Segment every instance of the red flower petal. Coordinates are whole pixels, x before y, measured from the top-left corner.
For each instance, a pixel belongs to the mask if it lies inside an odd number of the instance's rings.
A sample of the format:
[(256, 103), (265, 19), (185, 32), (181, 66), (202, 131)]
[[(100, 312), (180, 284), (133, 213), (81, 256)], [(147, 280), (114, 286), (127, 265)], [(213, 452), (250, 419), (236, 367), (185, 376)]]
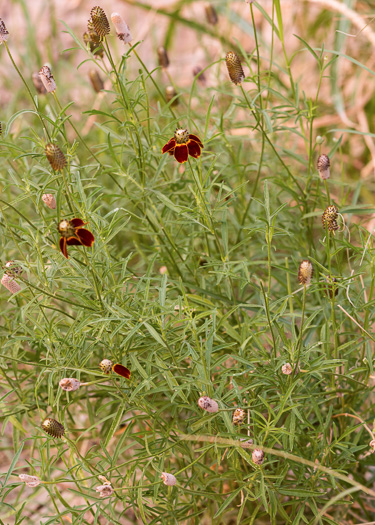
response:
[(162, 152), (163, 154), (171, 150), (176, 147), (176, 142), (175, 138), (171, 138), (164, 146), (162, 149)]
[(201, 148), (203, 148), (203, 145), (201, 141), (196, 135), (190, 134), (189, 135), (189, 139), (190, 139), (198, 143)]
[(71, 237), (67, 239), (67, 245), (71, 246), (76, 245), (82, 245), (82, 244), (78, 238), (74, 237)]
[(125, 378), (129, 379), (131, 375), (131, 373), (129, 369), (124, 366), (120, 364), (114, 364), (112, 368), (113, 372)]
[(59, 246), (62, 253), (68, 260), (69, 257), (67, 251), (67, 247), (66, 239), (65, 237), (61, 237), (59, 241)]
[(201, 153), (200, 145), (196, 142), (192, 140), (189, 140), (188, 143), (188, 147), (189, 153), (192, 157), (196, 158), (200, 157)]
[(69, 221), (70, 225), (74, 228), (78, 228), (83, 226), (85, 223), (82, 219), (78, 218), (74, 218)]
[(179, 144), (181, 145), (176, 145), (174, 152), (175, 159), (180, 163), (183, 163), (187, 162), (188, 158), (188, 148), (186, 144)]
[(88, 230), (83, 228), (79, 228), (75, 232), (81, 244), (88, 247), (91, 247), (95, 240), (95, 238), (93, 234)]

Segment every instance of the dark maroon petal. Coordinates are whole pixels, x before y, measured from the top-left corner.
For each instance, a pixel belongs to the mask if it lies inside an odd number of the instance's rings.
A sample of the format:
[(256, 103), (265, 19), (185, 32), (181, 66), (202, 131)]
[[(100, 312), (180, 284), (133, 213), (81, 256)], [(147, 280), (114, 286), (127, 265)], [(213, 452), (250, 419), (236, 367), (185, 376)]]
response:
[(83, 226), (85, 223), (82, 219), (78, 218), (74, 218), (69, 221), (70, 225), (74, 228), (78, 228)]
[(182, 144), (180, 145), (176, 145), (174, 152), (175, 159), (180, 163), (184, 163), (187, 162), (188, 158), (188, 148), (186, 144)]
[(194, 140), (189, 140), (188, 145), (189, 154), (193, 157), (196, 158), (200, 157), (201, 153), (201, 151), (200, 147), (197, 142), (193, 141)]
[(88, 230), (83, 228), (80, 228), (76, 230), (76, 234), (82, 245), (89, 247), (91, 247), (95, 240), (95, 238), (93, 234)]
[(67, 251), (67, 246), (66, 239), (65, 237), (61, 237), (59, 241), (59, 246), (62, 253), (68, 260), (69, 257)]
[(82, 244), (78, 238), (74, 237), (71, 237), (67, 239), (67, 245), (71, 246), (76, 245), (82, 245)]
[(198, 143), (201, 148), (203, 148), (203, 145), (201, 141), (196, 135), (190, 134), (189, 135), (189, 139), (190, 139)]
[(164, 146), (162, 149), (162, 152), (163, 154), (175, 148), (176, 144), (176, 140), (173, 138), (171, 138)]
[(112, 368), (113, 372), (125, 378), (129, 379), (131, 375), (131, 374), (130, 370), (121, 364), (114, 364)]

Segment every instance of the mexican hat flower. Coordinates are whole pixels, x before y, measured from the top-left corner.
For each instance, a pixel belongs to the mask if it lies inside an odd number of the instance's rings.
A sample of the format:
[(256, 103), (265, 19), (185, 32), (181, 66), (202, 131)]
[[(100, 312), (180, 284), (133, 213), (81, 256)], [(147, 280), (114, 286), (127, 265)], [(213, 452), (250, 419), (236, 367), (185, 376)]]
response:
[(67, 246), (78, 245), (82, 245), (87, 247), (91, 247), (95, 240), (94, 235), (88, 230), (82, 227), (86, 224), (82, 219), (76, 218), (69, 220), (61, 220), (58, 226), (58, 230), (61, 236), (59, 243), (60, 249), (63, 255), (67, 258), (69, 258), (67, 251)]
[(175, 159), (180, 163), (184, 163), (188, 161), (188, 156), (190, 155), (195, 158), (199, 158), (201, 154), (201, 148), (203, 148), (203, 145), (200, 139), (196, 135), (190, 134), (187, 129), (176, 129), (173, 137), (166, 143), (162, 149), (163, 154), (167, 152), (171, 155), (174, 155)]

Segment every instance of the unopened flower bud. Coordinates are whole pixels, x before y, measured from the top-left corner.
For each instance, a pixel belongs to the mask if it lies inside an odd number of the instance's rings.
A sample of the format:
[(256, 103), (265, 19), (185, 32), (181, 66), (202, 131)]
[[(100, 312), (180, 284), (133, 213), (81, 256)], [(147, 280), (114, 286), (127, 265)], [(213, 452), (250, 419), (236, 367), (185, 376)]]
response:
[(94, 90), (98, 93), (102, 90), (104, 89), (104, 84), (102, 79), (99, 74), (95, 69), (91, 69), (89, 72), (89, 78), (92, 86)]
[(113, 363), (112, 361), (108, 359), (105, 359), (101, 361), (99, 365), (100, 369), (106, 374), (110, 374), (110, 373), (112, 369)]
[(60, 380), (59, 385), (63, 391), (74, 391), (79, 389), (81, 384), (80, 381), (74, 378), (62, 378), (64, 379)]
[(46, 65), (41, 68), (39, 72), (39, 76), (47, 92), (50, 93), (54, 92), (56, 89), (56, 83), (53, 76), (50, 68)]
[[(167, 86), (165, 91), (166, 97), (167, 102), (170, 102), (173, 98), (177, 96), (177, 94), (173, 86)], [(172, 106), (174, 106), (178, 104), (178, 98), (177, 98), (172, 102)]]
[(20, 474), (19, 476), (20, 480), (26, 484), (28, 486), (32, 488), (37, 487), (41, 482), (41, 480), (36, 476), (32, 476), (25, 474)]
[(40, 77), (39, 73), (33, 73), (32, 76), (32, 80), (35, 88), (38, 94), (45, 94), (48, 92), (47, 91)]
[(202, 409), (210, 413), (214, 413), (218, 411), (219, 410), (218, 403), (214, 400), (208, 397), (208, 396), (204, 396), (198, 399), (198, 406)]
[(324, 142), (324, 137), (320, 136), (319, 134), (316, 138), (316, 143), (320, 145)]
[(168, 271), (166, 266), (162, 266), (163, 267), (160, 267), (159, 272), (162, 276), (163, 275)]
[(104, 11), (101, 7), (97, 6), (92, 8), (90, 13), (91, 17), (91, 21), (94, 28), (99, 37), (102, 39), (110, 33), (110, 27), (108, 19)]
[(0, 45), (8, 40), (9, 33), (5, 25), (4, 21), (0, 18)]
[(234, 425), (241, 425), (244, 421), (246, 413), (245, 410), (241, 408), (238, 408), (234, 411), (232, 420)]
[(291, 374), (293, 370), (291, 364), (289, 363), (287, 363), (282, 366), (282, 373), (285, 375), (289, 375)]
[(252, 453), (252, 459), (255, 464), (260, 465), (264, 462), (264, 458), (265, 454), (264, 454), (263, 450), (259, 449), (254, 449)]
[(8, 290), (11, 294), (15, 294), (21, 290), (21, 286), (15, 281), (14, 277), (9, 275), (6, 272), (1, 279), (1, 283), (4, 287), (8, 289)]
[(52, 194), (43, 194), (42, 199), (42, 200), (46, 205), (48, 207), (51, 209), (56, 209), (57, 204), (55, 198)]
[(42, 428), (45, 432), (54, 437), (59, 438), (63, 436), (65, 432), (64, 426), (59, 422), (56, 420), (52, 418), (46, 418), (42, 423)]
[(301, 285), (310, 285), (313, 274), (313, 268), (312, 263), (308, 260), (304, 260), (300, 263), (299, 267), (298, 276), (298, 280)]
[(215, 9), (212, 4), (208, 4), (205, 6), (205, 10), (206, 18), (207, 22), (212, 25), (216, 25), (218, 22), (218, 18), (217, 13)]
[(45, 153), (48, 160), (53, 170), (57, 171), (62, 170), (66, 166), (67, 162), (65, 156), (57, 144), (49, 143), (45, 147)]
[(167, 68), (169, 65), (170, 64), (168, 55), (166, 50), (163, 46), (159, 46), (157, 50), (159, 65), (163, 68)]
[(162, 473), (161, 477), (164, 484), (168, 486), (172, 486), (176, 485), (177, 481), (176, 477), (172, 474), (166, 472), (162, 472)]
[(96, 492), (98, 492), (100, 497), (103, 498), (111, 496), (114, 492), (114, 490), (111, 485), (107, 484), (104, 484), (104, 485), (96, 487)]
[(229, 76), (232, 82), (236, 85), (241, 84), (244, 79), (245, 79), (245, 75), (242, 67), (241, 62), (238, 56), (235, 52), (231, 51), (226, 54), (226, 63), (228, 71)]
[(117, 35), (120, 40), (126, 44), (126, 43), (130, 43), (133, 39), (128, 26), (124, 19), (123, 19), (119, 13), (112, 13), (111, 18), (112, 21), (115, 27)]
[(321, 179), (324, 180), (328, 179), (330, 176), (330, 160), (328, 156), (324, 154), (321, 154), (318, 159), (317, 166), (319, 173)]

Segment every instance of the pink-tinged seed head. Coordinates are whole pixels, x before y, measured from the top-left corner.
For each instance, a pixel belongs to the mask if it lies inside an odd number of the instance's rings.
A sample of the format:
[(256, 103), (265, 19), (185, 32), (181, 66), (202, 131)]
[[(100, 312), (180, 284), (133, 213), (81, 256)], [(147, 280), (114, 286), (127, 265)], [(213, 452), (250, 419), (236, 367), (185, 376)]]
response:
[(41, 480), (36, 476), (32, 476), (25, 474), (20, 474), (19, 476), (20, 480), (30, 487), (33, 488), (37, 486), (41, 483)]
[(62, 390), (67, 391), (74, 391), (79, 389), (81, 384), (80, 381), (74, 378), (64, 378), (60, 381), (59, 385)]
[(285, 375), (289, 375), (291, 374), (293, 370), (291, 364), (289, 363), (287, 363), (282, 366), (282, 373)]
[(252, 453), (252, 459), (255, 464), (260, 465), (264, 462), (264, 454), (263, 450), (258, 449), (254, 449)]
[(99, 497), (101, 497), (102, 498), (111, 496), (113, 494), (114, 490), (110, 484), (105, 484), (100, 486), (99, 486), (94, 490), (99, 493)]
[(0, 18), (0, 45), (8, 40), (9, 33), (5, 25), (4, 21)]
[(51, 194), (43, 194), (42, 199), (45, 204), (51, 209), (56, 209), (57, 204), (56, 203), (55, 197)]
[(321, 154), (318, 159), (317, 166), (320, 176), (321, 179), (324, 180), (328, 179), (330, 176), (330, 161), (329, 157), (325, 154)]
[(39, 72), (39, 76), (47, 92), (50, 93), (54, 92), (56, 89), (56, 83), (50, 69), (47, 65), (46, 65), (41, 68)]
[(130, 43), (132, 40), (132, 36), (130, 32), (130, 30), (127, 24), (120, 14), (115, 12), (111, 14), (111, 19), (115, 27), (118, 38), (125, 43)]
[(14, 280), (14, 277), (9, 275), (5, 273), (2, 278), (1, 280), (1, 284), (6, 288), (7, 288), (10, 293), (14, 294), (20, 291), (21, 289), (20, 285)]
[(177, 481), (176, 477), (172, 474), (165, 472), (163, 472), (161, 476), (163, 483), (168, 486), (172, 486), (176, 485)]
[(218, 412), (219, 408), (218, 403), (214, 400), (208, 397), (208, 396), (204, 396), (198, 399), (198, 406), (204, 410), (210, 413), (213, 413)]

